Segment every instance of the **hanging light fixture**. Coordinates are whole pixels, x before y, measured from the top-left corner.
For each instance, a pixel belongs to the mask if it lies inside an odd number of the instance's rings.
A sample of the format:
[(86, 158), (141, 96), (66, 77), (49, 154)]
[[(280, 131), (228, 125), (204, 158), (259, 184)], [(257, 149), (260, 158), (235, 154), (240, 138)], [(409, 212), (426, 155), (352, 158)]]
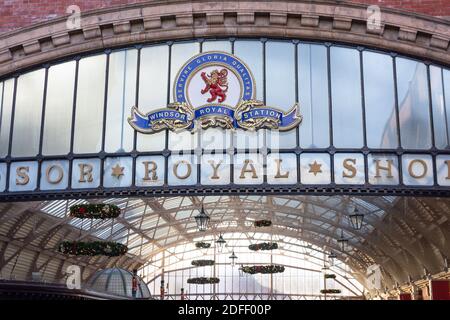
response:
[(362, 227), (363, 222), (364, 218), (364, 214), (359, 212), (357, 207), (355, 207), (354, 212), (348, 216), (351, 224), (354, 229), (356, 230), (360, 230)]
[(234, 267), (235, 265), (235, 260), (238, 259), (238, 258), (235, 253), (233, 249), (231, 256), (229, 257), (231, 260), (231, 266)]
[(329, 264), (330, 266), (334, 266), (334, 259), (338, 258), (337, 257), (337, 256), (332, 250), (328, 256)]
[(342, 253), (343, 252), (344, 252), (348, 243), (348, 239), (344, 238), (343, 231), (342, 229), (341, 231), (341, 235), (340, 239), (337, 240), (337, 241), (340, 245)]
[(218, 240), (216, 240), (216, 242), (218, 246), (218, 251), (221, 252), (222, 252), (223, 249), (226, 243), (226, 242), (223, 237), (222, 234), (220, 234)]
[(206, 214), (202, 204), (202, 207), (200, 212), (196, 217), (195, 215), (195, 219), (199, 231), (206, 231), (208, 227), (210, 219), (210, 217)]

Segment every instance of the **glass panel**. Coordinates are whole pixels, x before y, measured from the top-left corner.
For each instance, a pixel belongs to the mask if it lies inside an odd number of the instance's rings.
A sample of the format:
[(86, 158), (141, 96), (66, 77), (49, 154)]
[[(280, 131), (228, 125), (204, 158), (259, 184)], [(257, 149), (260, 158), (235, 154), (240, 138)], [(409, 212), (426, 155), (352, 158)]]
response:
[(104, 165), (104, 179), (103, 186), (108, 188), (115, 187), (127, 187), (131, 186), (132, 182), (132, 171), (133, 161), (131, 157), (118, 157), (116, 158), (106, 158)]
[(104, 100), (105, 78), (106, 55), (99, 55), (79, 60), (78, 83), (77, 91), (76, 112), (74, 138), (74, 153), (94, 153), (101, 150), (102, 140), (103, 120)]
[[(158, 109), (167, 107), (168, 61), (169, 47), (164, 45), (143, 48), (141, 52), (139, 82), (139, 109), (146, 113)], [(137, 149), (140, 151), (159, 151), (165, 149), (165, 131), (148, 135), (139, 133), (137, 135)]]
[[(251, 71), (255, 80), (256, 94), (256, 99), (262, 101), (264, 100), (263, 82), (263, 44), (259, 41), (243, 41), (237, 40), (234, 45), (234, 54), (243, 61), (244, 61)], [(234, 136), (234, 145), (239, 149), (254, 149), (256, 150), (262, 147), (264, 143), (264, 130), (260, 130), (252, 132), (239, 129), (236, 129)]]
[(36, 156), (39, 152), (39, 144), (41, 123), (43, 95), (45, 76), (45, 70), (41, 69), (36, 71), (24, 74), (18, 78), (14, 122), (13, 135), (12, 156), (18, 157), (23, 156)]
[(447, 131), (450, 126), (449, 111), (448, 109), (450, 108), (450, 70), (444, 69), (443, 70), (443, 77), (444, 85), (443, 83), (444, 91), (444, 101), (446, 113), (447, 115), (446, 117)]
[(10, 168), (9, 187), (9, 191), (30, 191), (35, 190), (37, 185), (37, 181), (38, 163), (35, 161), (31, 161), (27, 162), (15, 162), (11, 163)]
[(62, 155), (70, 152), (71, 132), (73, 101), (73, 96), (75, 77), (75, 72), (76, 62), (72, 61), (54, 66), (49, 69), (48, 77), (47, 94), (45, 112), (43, 147), (42, 151), (44, 155)]
[[(289, 42), (266, 42), (266, 102), (268, 106), (279, 108), (280, 110), (287, 111), (291, 109), (296, 102), (295, 73), (295, 45)], [(267, 130), (267, 141), (268, 147), (275, 149), (280, 148), (290, 148), (296, 146), (296, 129), (286, 132), (280, 132), (273, 130)]]
[(302, 153), (300, 156), (300, 179), (302, 184), (328, 184), (331, 182), (330, 161), (330, 156), (327, 154)]
[(368, 165), (369, 183), (373, 185), (397, 185), (399, 182), (398, 161), (398, 158), (399, 157), (387, 154), (368, 154)]
[(127, 50), (110, 54), (108, 90), (106, 128), (105, 147), (105, 151), (110, 153), (115, 152), (130, 152), (133, 148), (134, 129), (129, 124), (127, 120), (130, 115), (131, 107), (135, 105), (136, 87), (137, 55), (137, 50)]
[(427, 72), (425, 64), (411, 60), (402, 58), (397, 58), (397, 81), (398, 95), (399, 111), (401, 130), (401, 144), (404, 149), (427, 149), (431, 147), (431, 131), (429, 109), (428, 87), (427, 78)]
[(332, 100), (333, 134), (333, 138), (334, 146), (340, 148), (363, 147), (363, 141), (362, 111), (361, 102), (360, 64), (359, 51), (353, 49), (331, 47), (331, 78)]
[(329, 146), (329, 115), (328, 86), (327, 57), (326, 47), (321, 45), (306, 45), (300, 44), (298, 50), (298, 55), (299, 81), (298, 83), (300, 112), (303, 117), (299, 132), (300, 136), (300, 144), (302, 148), (325, 148)]
[(344, 154), (342, 153), (336, 153), (334, 157), (334, 168), (335, 184), (365, 184), (365, 170), (364, 157), (362, 154), (354, 153), (355, 154), (348, 153)]
[(388, 55), (370, 52), (363, 52), (364, 81), (365, 97), (366, 125), (367, 135), (367, 144), (369, 148), (394, 148), (398, 147), (397, 127), (395, 108), (395, 95), (393, 72), (393, 65), (392, 58)]
[[(3, 109), (2, 111), (3, 99), (3, 94), (4, 84), (2, 81), (0, 84), (0, 125), (2, 122), (2, 117)], [(1, 130), (1, 126), (0, 128)]]
[(9, 79), (4, 82), (3, 95), (3, 99), (1, 116), (0, 123), (0, 157), (5, 157), (8, 153), (9, 146), (10, 130), (12, 109), (14, 90), (14, 79)]
[(442, 69), (434, 66), (430, 66), (430, 79), (432, 96), (433, 118), (434, 122), (434, 126), (435, 144), (437, 148), (443, 149), (448, 147), (448, 132), (447, 125), (448, 115), (445, 104), (443, 86)]
[[(227, 148), (231, 145), (231, 130), (224, 130), (220, 128), (210, 128), (206, 130), (200, 130), (199, 133), (201, 137), (201, 144), (202, 148), (210, 150), (221, 150)], [(221, 51), (231, 53), (231, 41), (207, 41), (203, 43), (202, 52), (211, 51)]]
[(69, 171), (69, 161), (65, 160), (57, 160), (53, 161), (44, 161), (41, 166), (40, 189), (43, 190), (61, 190), (67, 188), (69, 179), (68, 175)]
[[(199, 53), (199, 43), (181, 43), (179, 44), (175, 44), (172, 46), (171, 57), (171, 80), (170, 85), (171, 95), (171, 99), (173, 99), (173, 87), (175, 78), (179, 70), (185, 62), (191, 58), (195, 55)], [(169, 132), (169, 149), (174, 150), (187, 150), (195, 148), (197, 145), (198, 137), (197, 133), (192, 134), (192, 133), (188, 131), (184, 131), (179, 133)]]
[(402, 156), (403, 180), (404, 185), (425, 185), (429, 186), (433, 185), (434, 181), (432, 158), (430, 155), (407, 154)]
[(205, 41), (202, 46), (202, 50), (203, 52), (210, 51), (222, 51), (226, 52), (231, 53), (231, 42), (229, 41)]

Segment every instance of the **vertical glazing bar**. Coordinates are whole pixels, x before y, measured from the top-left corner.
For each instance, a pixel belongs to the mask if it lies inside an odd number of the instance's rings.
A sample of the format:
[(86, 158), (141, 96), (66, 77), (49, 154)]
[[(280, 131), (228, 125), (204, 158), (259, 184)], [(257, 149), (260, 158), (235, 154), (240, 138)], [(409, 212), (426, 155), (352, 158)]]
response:
[(363, 126), (363, 146), (364, 168), (364, 180), (367, 187), (368, 184), (369, 175), (368, 164), (368, 158), (367, 135), (367, 125), (365, 97), (364, 71), (364, 57), (363, 55), (364, 49), (360, 48), (359, 52), (360, 58), (360, 72), (361, 78), (360, 76), (361, 88), (361, 104), (362, 108)]
[(332, 94), (331, 71), (331, 54), (330, 50), (331, 44), (327, 43), (325, 44), (327, 51), (327, 68), (328, 84), (329, 118), (329, 125), (330, 159), (330, 171), (331, 185), (334, 185), (335, 181), (334, 172), (334, 151), (335, 151), (333, 139), (333, 123), (332, 106), (333, 108), (332, 101)]
[[(142, 46), (138, 46), (136, 47), (137, 51), (136, 74), (136, 79), (135, 100), (135, 107), (139, 109), (139, 88), (140, 74), (140, 70), (141, 52)], [(134, 130), (133, 135), (133, 141), (132, 162), (132, 187), (136, 187), (136, 172), (137, 168), (136, 163), (137, 153), (136, 148), (137, 150), (137, 132), (138, 131)]]
[(432, 100), (431, 84), (430, 69), (430, 63), (426, 62), (427, 78), (428, 91), (429, 103), (429, 111), (431, 130), (431, 150), (435, 150), (435, 132), (433, 115)]
[(394, 84), (394, 88), (395, 108), (396, 118), (397, 130), (398, 146), (397, 150), (398, 158), (398, 163), (399, 181), (399, 185), (403, 184), (402, 169), (402, 165), (401, 156), (403, 152), (403, 149), (401, 143), (401, 138), (400, 117), (399, 109), (398, 96), (397, 74), (396, 57), (397, 55), (395, 53), (391, 54), (391, 55), (393, 59), (393, 64)]
[[(233, 184), (234, 184), (234, 154), (236, 154), (237, 150), (236, 145), (237, 147), (237, 144), (236, 133), (232, 133), (231, 146), (226, 155), (230, 161), (230, 184), (229, 188), (231, 189)], [(235, 40), (233, 37), (231, 40), (231, 52), (234, 56), (235, 50)]]
[[(100, 157), (100, 189), (103, 189), (104, 172), (105, 156), (105, 152), (106, 130), (107, 109), (108, 99), (108, 94), (109, 74), (110, 56), (111, 50), (106, 50), (106, 57), (105, 78), (104, 101), (103, 116), (102, 133), (102, 137)], [(126, 66), (123, 67), (126, 68)]]
[[(437, 151), (435, 143), (435, 132), (433, 114), (433, 101), (431, 85), (430, 67), (430, 63), (426, 63), (427, 77), (428, 92), (429, 102), (429, 111), (431, 130), (431, 152), (433, 171), (432, 169), (433, 177), (433, 182), (434, 186), (438, 186), (437, 176), (436, 155), (436, 151)], [(445, 96), (445, 92), (443, 91), (443, 92)], [(445, 104), (444, 107), (445, 109)]]
[(441, 68), (441, 75), (442, 87), (443, 97), (444, 115), (445, 120), (446, 136), (446, 140), (447, 142), (446, 147), (448, 147), (450, 143), (449, 142), (450, 137), (449, 136), (448, 120), (447, 107), (446, 94), (444, 78), (443, 68)]
[[(4, 93), (5, 81), (3, 81), (2, 84), (2, 88), (0, 104), (0, 126), (1, 126), (3, 117), (3, 107), (4, 97)], [(1, 131), (1, 127), (0, 128)]]
[(47, 91), (48, 81), (49, 65), (46, 65), (45, 68), (44, 86), (43, 91), (43, 99), (42, 103), (41, 122), (40, 133), (39, 144), (38, 159), (37, 180), (37, 190), (40, 190), (41, 177), (42, 157), (43, 138), (44, 132), (45, 113), (46, 107), (46, 101)]
[[(266, 86), (266, 64), (267, 66), (266, 59), (266, 46), (267, 40), (266, 38), (262, 38), (261, 40), (263, 44), (263, 56), (262, 60), (263, 68), (263, 101), (265, 105), (266, 103), (266, 95), (267, 91)], [(268, 147), (267, 136), (267, 130), (263, 128), (264, 144), (263, 150), (266, 150), (266, 154), (263, 158), (265, 159), (268, 151), (267, 145)], [(265, 160), (263, 160), (263, 185), (267, 185), (267, 175), (265, 166)], [(248, 153), (248, 151), (245, 152)]]
[[(294, 41), (295, 49), (295, 97), (296, 103), (299, 103), (299, 91), (298, 87), (299, 77), (298, 72), (299, 74), (299, 67), (298, 63), (299, 57), (299, 52), (298, 48), (299, 44), (299, 41)], [(297, 179), (297, 183), (300, 183), (300, 148), (301, 150), (300, 143), (300, 130), (299, 126), (297, 126), (296, 131), (296, 161)], [(312, 63), (311, 61), (310, 59), (310, 63)]]
[[(295, 67), (295, 103), (298, 103), (299, 101), (298, 79), (298, 72), (299, 68), (298, 63), (298, 46), (299, 42), (298, 40), (294, 40), (293, 43), (295, 47), (294, 51), (294, 55), (295, 63), (294, 61)], [(296, 148), (299, 148), (300, 146), (299, 131), (299, 126), (297, 126), (296, 129)]]
[(79, 65), (80, 57), (78, 57), (74, 60), (76, 60), (75, 73), (74, 87), (73, 96), (73, 107), (72, 111), (71, 128), (71, 138), (70, 142), (69, 161), (69, 171), (68, 178), (69, 176), (68, 183), (68, 189), (71, 189), (72, 181), (71, 176), (72, 178), (72, 173), (73, 153), (74, 139), (75, 123), (76, 111), (77, 93), (78, 83)]
[(358, 49), (359, 53), (360, 63), (360, 74), (361, 94), (361, 105), (362, 109), (363, 125), (363, 148), (366, 149), (367, 147), (367, 133), (366, 120), (365, 99), (365, 91), (364, 80), (363, 59), (363, 48), (359, 47)]
[(9, 190), (9, 183), (11, 172), (11, 167), (10, 169), (11, 163), (11, 157), (10, 157), (12, 146), (12, 138), (14, 121), (15, 107), (16, 95), (17, 89), (18, 75), (14, 75), (14, 80), (13, 99), (11, 113), (10, 126), (9, 141), (7, 154), (9, 155), (6, 157), (7, 163), (9, 167), (7, 171), (6, 183), (5, 190)]
[[(164, 173), (164, 186), (168, 186), (168, 169), (169, 171), (168, 164), (169, 160), (168, 159), (170, 155), (169, 146), (169, 131), (167, 128), (165, 131), (165, 145), (164, 152), (163, 152), (165, 164), (164, 165), (165, 168)], [(172, 48), (173, 42), (168, 42), (167, 45), (169, 46), (168, 51), (168, 63), (167, 70), (168, 77), (167, 82), (168, 80), (167, 91), (167, 104), (171, 103), (170, 102), (170, 91), (171, 79), (170, 74), (171, 74), (172, 52)]]

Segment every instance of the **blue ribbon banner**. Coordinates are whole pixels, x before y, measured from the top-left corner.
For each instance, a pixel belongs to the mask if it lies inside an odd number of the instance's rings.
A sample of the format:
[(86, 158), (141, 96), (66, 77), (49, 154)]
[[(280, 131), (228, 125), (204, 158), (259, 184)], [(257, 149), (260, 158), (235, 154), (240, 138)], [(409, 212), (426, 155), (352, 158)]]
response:
[[(296, 104), (292, 109), (285, 113), (273, 108), (263, 106), (260, 101), (255, 103), (248, 103), (248, 107), (245, 111), (239, 112), (227, 106), (216, 104), (206, 105), (194, 110), (185, 104), (176, 104), (170, 109), (162, 109), (142, 115), (136, 107), (132, 107), (132, 115), (128, 120), (131, 126), (138, 131), (144, 133), (152, 133), (166, 129), (174, 131), (183, 130), (190, 130), (194, 129), (194, 120), (200, 121), (203, 128), (218, 126), (215, 123), (211, 125), (209, 124), (204, 125), (204, 120), (213, 117), (217, 119), (227, 119), (232, 128), (240, 128), (250, 130), (255, 130), (263, 128), (276, 129), (283, 131), (289, 130), (296, 126), (301, 122), (302, 118), (298, 113), (298, 105)], [(184, 106), (184, 110), (177, 109), (180, 105)]]

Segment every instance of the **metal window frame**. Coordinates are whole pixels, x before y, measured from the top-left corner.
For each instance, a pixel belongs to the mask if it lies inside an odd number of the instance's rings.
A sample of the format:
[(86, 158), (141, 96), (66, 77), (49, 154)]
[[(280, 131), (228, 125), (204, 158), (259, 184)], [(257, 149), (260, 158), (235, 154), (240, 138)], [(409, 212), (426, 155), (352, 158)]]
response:
[[(69, 57), (22, 70), (14, 75), (13, 101), (9, 137), (8, 156), (0, 160), (9, 167), (12, 162), (25, 161), (38, 161), (38, 183), (36, 191), (26, 192), (0, 192), (0, 202), (7, 201), (61, 199), (68, 198), (81, 198), (148, 196), (240, 195), (257, 193), (266, 195), (281, 194), (309, 194), (332, 195), (338, 194), (359, 195), (404, 195), (427, 196), (450, 196), (450, 187), (439, 186), (437, 182), (436, 159), (437, 155), (450, 155), (450, 149), (438, 150), (435, 146), (432, 98), (430, 75), (430, 66), (432, 62), (374, 48), (362, 46), (354, 46), (337, 42), (329, 42), (282, 38), (247, 38), (214, 37), (210, 38), (185, 39), (177, 41), (165, 41), (102, 50)], [(297, 158), (297, 183), (293, 185), (276, 185), (267, 183), (267, 176), (265, 172), (263, 183), (259, 185), (243, 185), (234, 183), (234, 164), (230, 163), (230, 185), (208, 186), (201, 185), (200, 161), (197, 165), (197, 184), (189, 186), (168, 186), (168, 161), (173, 152), (169, 148), (169, 130), (165, 131), (165, 148), (160, 151), (151, 151), (143, 152), (137, 151), (137, 132), (134, 131), (133, 150), (129, 152), (109, 153), (105, 152), (106, 126), (110, 53), (131, 49), (137, 49), (137, 61), (135, 106), (139, 106), (141, 52), (142, 48), (164, 44), (168, 46), (168, 73), (167, 102), (170, 102), (172, 47), (174, 43), (198, 42), (202, 53), (203, 41), (228, 40), (231, 44), (231, 52), (234, 53), (234, 45), (236, 40), (258, 41), (262, 43), (263, 100), (266, 101), (266, 41), (293, 43), (295, 52), (294, 62), (295, 68), (295, 96), (298, 101), (299, 94), (298, 80), (298, 45), (303, 44), (317, 44), (326, 46), (328, 93), (329, 130), (329, 148), (300, 148), (299, 128), (295, 128), (296, 136), (296, 148), (278, 149), (276, 153), (294, 153)], [(331, 46), (357, 49), (359, 54), (363, 137), (363, 148), (335, 148), (333, 144), (332, 89), (330, 63), (330, 50)], [(394, 91), (398, 147), (393, 149), (367, 148), (367, 141), (363, 56), (364, 51), (381, 53), (390, 55), (393, 61)], [(428, 90), (431, 139), (432, 147), (428, 149), (403, 149), (401, 145), (401, 133), (398, 102), (396, 61), (398, 57), (422, 62), (426, 65)], [(73, 149), (79, 69), (79, 59), (106, 53), (105, 84), (101, 152), (94, 154), (74, 154)], [(48, 73), (50, 67), (68, 61), (76, 61), (75, 71), (70, 146), (69, 154), (46, 156), (42, 155), (45, 109), (47, 95)], [(45, 77), (39, 147), (39, 154), (34, 157), (11, 157), (18, 78), (23, 73), (45, 67)], [(113, 157), (132, 157), (132, 171), (136, 172), (136, 157), (153, 155), (163, 156), (165, 160), (164, 183), (162, 187), (135, 187), (135, 175), (132, 176), (132, 186), (123, 188), (103, 188), (103, 171), (106, 158)], [(433, 186), (404, 186), (402, 179), (402, 156), (406, 154), (426, 154), (432, 157), (434, 180)], [(363, 155), (365, 167), (365, 183), (361, 185), (337, 185), (334, 180), (334, 157), (335, 153), (358, 153)], [(328, 153), (330, 157), (330, 171), (331, 183), (326, 185), (302, 185), (300, 179), (300, 157), (301, 153)], [(370, 185), (368, 171), (368, 154), (390, 154), (398, 156), (399, 186)], [(73, 189), (71, 180), (74, 159), (100, 158), (100, 187), (93, 189)], [(41, 163), (47, 160), (69, 160), (68, 178), (68, 189), (55, 191), (46, 191), (40, 190)], [(207, 151), (212, 154), (224, 154), (232, 157), (238, 153), (237, 146), (226, 149)], [(197, 156), (198, 160), (205, 151), (200, 145), (193, 150), (183, 151), (183, 154)], [(266, 155), (272, 153), (271, 148), (264, 147), (262, 151), (255, 151), (255, 153)], [(9, 187), (10, 170), (6, 170), (6, 191)], [(448, 67), (441, 64), (432, 64), (442, 69)], [(6, 80), (8, 76), (2, 76), (0, 81)], [(264, 129), (264, 140), (267, 135)]]

